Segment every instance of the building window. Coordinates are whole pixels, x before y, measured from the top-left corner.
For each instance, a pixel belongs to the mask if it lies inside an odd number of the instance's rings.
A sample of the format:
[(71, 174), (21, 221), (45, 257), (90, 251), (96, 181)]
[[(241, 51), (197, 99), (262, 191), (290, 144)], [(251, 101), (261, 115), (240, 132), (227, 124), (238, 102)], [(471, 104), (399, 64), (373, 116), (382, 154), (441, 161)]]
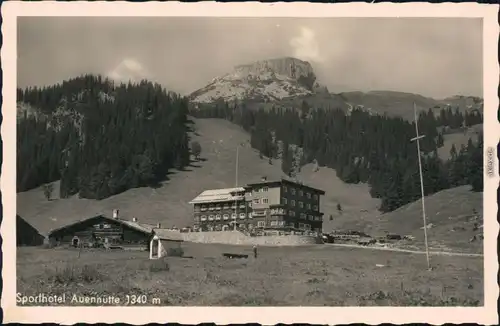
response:
[(298, 202), (300, 208), (303, 208), (303, 202), (301, 201)]
[(224, 214), (223, 217), (224, 220), (228, 220), (229, 218), (229, 214)]
[(214, 210), (214, 205), (210, 205), (209, 208), (209, 210)]
[(304, 228), (307, 230), (310, 230), (311, 228), (312, 227), (308, 224), (304, 224)]
[(305, 219), (307, 218), (307, 215), (304, 213), (300, 213), (300, 218)]
[(214, 215), (209, 215), (209, 218), (207, 218), (211, 221), (215, 220), (214, 219)]
[(271, 221), (270, 224), (272, 226), (277, 226), (277, 221)]
[(263, 198), (262, 201), (265, 205), (266, 204), (268, 203), (268, 198)]
[(258, 221), (257, 225), (260, 227), (264, 227), (265, 225), (265, 221)]
[(314, 200), (318, 200), (318, 195), (316, 194), (314, 194), (313, 197)]
[(295, 217), (296, 213), (295, 215), (295, 211), (291, 211), (289, 212), (291, 217)]
[(308, 218), (309, 220), (313, 221), (314, 220), (314, 216), (313, 215), (309, 215)]
[(231, 216), (232, 219), (236, 219), (236, 214), (234, 213), (232, 213)]
[(287, 198), (283, 197), (282, 196), (282, 200), (283, 204), (287, 205)]
[(318, 211), (318, 206), (316, 205), (314, 205), (313, 209), (314, 207), (314, 211)]
[(201, 221), (206, 221), (207, 219), (206, 215), (202, 215), (201, 217)]
[(283, 186), (283, 191), (286, 193), (288, 190), (289, 189), (285, 186)]
[(248, 215), (248, 218), (253, 218), (253, 215), (251, 211)]
[(230, 207), (228, 203), (224, 204), (223, 208), (225, 209), (229, 209), (229, 207)]
[(311, 204), (308, 203), (306, 206), (309, 211), (311, 208)]
[(221, 210), (221, 205), (219, 204), (216, 205), (216, 210)]
[(299, 229), (303, 229), (304, 228), (304, 224), (303, 223), (299, 223)]
[(247, 214), (243, 213), (240, 213), (239, 215), (240, 219), (244, 219), (246, 216), (245, 215)]
[(291, 201), (291, 205), (294, 206), (295, 206), (295, 200), (292, 199)]
[(206, 211), (207, 209), (206, 205), (202, 205), (201, 207), (201, 211)]
[(291, 192), (293, 196), (294, 195), (296, 194), (296, 190), (293, 188), (291, 188)]
[(299, 192), (299, 196), (301, 197), (305, 194), (304, 193), (301, 189)]
[(285, 221), (279, 221), (278, 225), (279, 223), (279, 226), (284, 226), (285, 225)]
[(263, 191), (266, 192), (268, 191), (268, 187), (266, 186), (267, 187), (263, 187)]
[(259, 199), (255, 199), (254, 198), (253, 203), (258, 204), (259, 204)]
[(306, 193), (306, 197), (309, 199), (311, 199), (311, 193), (307, 192)]
[(248, 203), (248, 207), (252, 208), (250, 207), (252, 207), (252, 203), (250, 200)]
[(221, 215), (219, 214), (216, 215), (216, 220), (221, 220)]

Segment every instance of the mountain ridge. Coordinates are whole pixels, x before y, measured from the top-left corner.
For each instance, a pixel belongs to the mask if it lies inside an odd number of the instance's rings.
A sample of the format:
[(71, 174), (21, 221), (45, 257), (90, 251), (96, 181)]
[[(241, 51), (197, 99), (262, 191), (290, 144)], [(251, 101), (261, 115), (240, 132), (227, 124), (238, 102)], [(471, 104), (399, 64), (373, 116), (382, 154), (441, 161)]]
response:
[(332, 92), (316, 80), (316, 75), (312, 65), (306, 61), (291, 57), (284, 57), (256, 61), (252, 63), (237, 65), (233, 68), (233, 71), (214, 78), (206, 86), (196, 90), (187, 96), (196, 106), (214, 103), (218, 101), (251, 103), (253, 107), (267, 107), (276, 106), (300, 108), (301, 102), (306, 101), (311, 107), (326, 108), (338, 108), (350, 111), (355, 108), (368, 111), (373, 114), (387, 114), (393, 116), (399, 116), (409, 120), (413, 120), (413, 102), (420, 109), (434, 109), (438, 111), (443, 108), (452, 107), (457, 108), (461, 111), (482, 110), (483, 106), (483, 99), (475, 96), (453, 95), (442, 99), (438, 99), (414, 93), (388, 90), (354, 91)]

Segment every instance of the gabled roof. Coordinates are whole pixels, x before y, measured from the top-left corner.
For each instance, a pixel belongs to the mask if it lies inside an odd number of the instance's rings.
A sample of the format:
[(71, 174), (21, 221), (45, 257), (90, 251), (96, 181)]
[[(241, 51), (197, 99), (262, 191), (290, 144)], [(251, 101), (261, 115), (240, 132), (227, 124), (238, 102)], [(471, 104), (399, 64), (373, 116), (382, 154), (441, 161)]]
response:
[(233, 193), (237, 192), (241, 192), (245, 191), (245, 187), (235, 187), (237, 188), (232, 188), (216, 189), (203, 191), (202, 193), (188, 203), (192, 204), (205, 203), (226, 202), (224, 201), (240, 200), (244, 198), (244, 196), (234, 196)]
[(67, 228), (86, 222), (93, 219), (99, 218), (103, 218), (107, 220), (121, 224), (126, 226), (137, 231), (142, 232), (146, 234), (151, 234), (153, 230), (157, 234), (160, 239), (164, 240), (179, 241), (183, 241), (183, 238), (179, 231), (167, 229), (158, 228), (154, 225), (136, 222), (119, 218), (113, 218), (103, 215), (96, 215), (67, 225), (53, 230), (49, 232), (49, 237), (55, 233)]
[(178, 231), (166, 229), (161, 229), (155, 228), (154, 230), (156, 235), (162, 240), (177, 241), (184, 241), (182, 234)]
[(43, 236), (38, 229), (21, 217), (20, 215), (16, 214), (16, 228), (25, 227), (27, 227), (35, 231), (41, 236)]

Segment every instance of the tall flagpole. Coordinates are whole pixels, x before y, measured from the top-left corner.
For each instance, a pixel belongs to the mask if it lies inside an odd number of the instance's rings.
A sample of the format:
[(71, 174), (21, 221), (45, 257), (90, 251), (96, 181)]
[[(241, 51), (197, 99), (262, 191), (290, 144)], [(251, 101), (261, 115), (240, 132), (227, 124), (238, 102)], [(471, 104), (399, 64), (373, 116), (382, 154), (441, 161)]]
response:
[(418, 127), (418, 123), (417, 110), (414, 102), (414, 113), (415, 121), (416, 137), (412, 138), (411, 141), (416, 141), (417, 145), (418, 157), (419, 171), (420, 177), (421, 193), (422, 209), (424, 229), (425, 244), (426, 250), (427, 266), (430, 270), (430, 263), (428, 247), (427, 230), (425, 207), (424, 191), (423, 176), (421, 160), (420, 144), (419, 143), (420, 139), (424, 138), (426, 135), (419, 135)]
[[(238, 186), (238, 171), (239, 149), (239, 145), (237, 145), (236, 154), (236, 160), (235, 179), (235, 188), (239, 187)], [(236, 219), (234, 221), (234, 230), (236, 230), (237, 221), (238, 217), (238, 204), (237, 200), (238, 196), (238, 192), (236, 192), (235, 205), (236, 205), (235, 210)]]

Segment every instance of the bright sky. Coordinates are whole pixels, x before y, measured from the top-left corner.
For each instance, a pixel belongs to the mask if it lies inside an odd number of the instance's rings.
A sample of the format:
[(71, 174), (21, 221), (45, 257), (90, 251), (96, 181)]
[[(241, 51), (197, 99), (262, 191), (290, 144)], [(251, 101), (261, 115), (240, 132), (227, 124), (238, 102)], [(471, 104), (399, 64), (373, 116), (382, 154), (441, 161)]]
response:
[(18, 21), (18, 83), (20, 87), (52, 84), (83, 73), (101, 73), (120, 79), (147, 77), (160, 83), (168, 89), (186, 94), (204, 86), (214, 77), (231, 71), (233, 66), (259, 60), (284, 56), (293, 56), (311, 62), (320, 82), (334, 92), (350, 90), (389, 90), (409, 92), (440, 98), (457, 94), (482, 96), (482, 19), (460, 18), (254, 18), (143, 17), (135, 18), (53, 17), (20, 17)]

